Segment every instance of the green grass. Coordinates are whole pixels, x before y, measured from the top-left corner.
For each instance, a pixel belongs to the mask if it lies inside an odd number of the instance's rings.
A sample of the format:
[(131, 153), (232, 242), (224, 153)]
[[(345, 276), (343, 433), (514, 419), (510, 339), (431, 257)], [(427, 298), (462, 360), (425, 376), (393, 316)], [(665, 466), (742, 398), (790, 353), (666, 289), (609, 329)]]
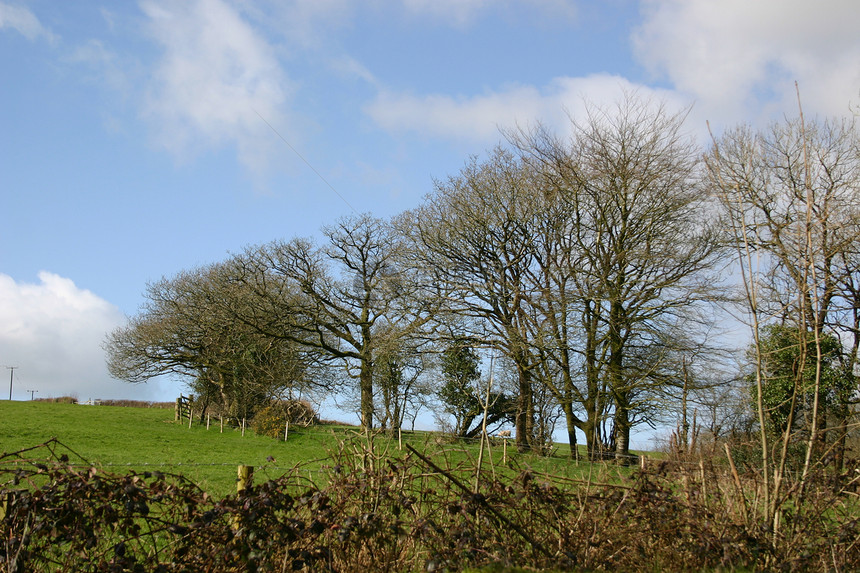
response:
[(0, 403), (0, 451), (11, 452), (34, 446), (55, 438), (70, 450), (69, 455), (72, 462), (80, 461), (121, 473), (127, 469), (160, 471), (183, 474), (211, 493), (221, 495), (234, 490), (238, 464), (255, 466), (260, 479), (277, 477), (299, 465), (307, 465), (309, 470), (318, 470), (322, 464), (318, 459), (328, 457), (327, 447), (338, 443), (331, 432), (344, 434), (344, 428), (334, 428), (313, 433), (293, 431), (287, 443), (268, 438), (226, 427), (220, 432), (217, 420), (208, 429), (195, 423), (193, 427), (173, 422), (173, 410), (30, 402), (4, 402)]
[[(74, 464), (79, 461), (115, 472), (156, 470), (183, 474), (212, 495), (221, 496), (235, 491), (237, 465), (255, 465), (255, 480), (276, 478), (290, 471), (307, 472), (307, 477), (316, 481), (334, 463), (330, 457), (341, 449), (347, 452), (359, 451), (367, 442), (355, 429), (343, 426), (317, 426), (309, 428), (291, 428), (288, 442), (257, 435), (247, 429), (243, 437), (239, 430), (225, 427), (221, 434), (217, 420), (212, 423), (209, 430), (196, 422), (190, 430), (187, 425), (173, 422), (173, 410), (106, 406), (92, 406), (39, 402), (17, 402), (1, 401), (0, 406), (0, 451), (8, 453), (36, 446), (54, 438), (72, 451), (67, 453)], [(520, 470), (526, 468), (572, 479), (584, 479), (590, 475), (596, 481), (615, 479), (629, 472), (612, 466), (571, 462), (567, 458), (567, 444), (560, 444), (551, 458), (516, 453), (510, 442), (506, 457), (507, 463), (503, 464), (503, 448), (497, 444), (488, 455), (485, 451), (484, 475), (506, 476), (509, 480)], [(478, 444), (452, 442), (433, 432), (404, 433), (404, 442), (427, 454), (441, 467), (460, 468), (461, 475), (472, 475), (478, 458)], [(396, 439), (379, 436), (374, 438), (375, 451), (392, 456), (405, 455), (398, 448)], [(30, 456), (47, 456), (47, 452), (33, 451)]]

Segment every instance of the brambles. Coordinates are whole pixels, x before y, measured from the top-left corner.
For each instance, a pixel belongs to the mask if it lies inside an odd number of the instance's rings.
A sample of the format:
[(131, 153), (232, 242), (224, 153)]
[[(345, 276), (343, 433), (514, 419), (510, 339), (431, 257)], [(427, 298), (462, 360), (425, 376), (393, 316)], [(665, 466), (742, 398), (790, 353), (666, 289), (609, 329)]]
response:
[[(353, 455), (355, 448), (343, 447), (317, 487), (296, 472), (216, 501), (181, 476), (154, 472), (119, 475), (71, 462), (54, 440), (40, 447), (50, 451), (50, 461), (33, 461), (34, 450), (0, 456), (0, 498), (6, 502), (0, 529), (0, 568), (5, 571), (91, 570), (96, 571), (459, 571), (467, 568), (527, 567), (531, 570), (660, 570), (770, 569), (792, 571), (856, 570), (860, 563), (856, 499), (844, 492), (858, 484), (856, 473), (814, 482), (807, 505), (798, 507), (777, 537), (746, 520), (729, 476), (718, 468), (665, 463), (617, 483), (597, 485), (525, 471), (508, 483), (486, 480), (474, 493), (456, 477), (463, 468), (439, 467), (419, 453), (400, 459), (386, 459), (366, 450), (363, 456)], [(754, 475), (743, 477), (750, 493), (756, 488)]]

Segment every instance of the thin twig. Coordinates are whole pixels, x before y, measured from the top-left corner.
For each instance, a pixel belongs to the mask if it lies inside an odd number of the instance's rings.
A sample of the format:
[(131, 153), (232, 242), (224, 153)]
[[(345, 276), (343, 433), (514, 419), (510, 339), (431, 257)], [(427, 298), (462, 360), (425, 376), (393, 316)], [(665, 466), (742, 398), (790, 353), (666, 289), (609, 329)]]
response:
[[(483, 496), (476, 496), (472, 498), (485, 508), (503, 523), (514, 531), (533, 547), (548, 557), (552, 557), (552, 554), (540, 543), (534, 539), (526, 532), (489, 504)], [(451, 474), (435, 464), (428, 458), (419, 452), (407, 442), (406, 447), (422, 461), (447, 479), (465, 493), (472, 495), (471, 490)]]

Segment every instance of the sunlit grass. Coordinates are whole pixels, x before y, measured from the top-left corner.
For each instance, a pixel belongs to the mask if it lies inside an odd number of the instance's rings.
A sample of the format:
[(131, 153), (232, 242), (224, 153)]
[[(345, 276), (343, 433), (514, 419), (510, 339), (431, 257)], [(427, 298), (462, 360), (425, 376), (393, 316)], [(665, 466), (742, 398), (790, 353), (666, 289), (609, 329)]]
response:
[[(239, 429), (225, 426), (222, 433), (218, 419), (211, 420), (209, 429), (196, 421), (190, 429), (187, 424), (174, 422), (174, 410), (34, 402), (4, 402), (0, 403), (0, 451), (8, 453), (35, 446), (55, 438), (68, 449), (69, 461), (120, 473), (130, 470), (181, 473), (212, 495), (220, 496), (234, 492), (238, 465), (255, 466), (255, 480), (272, 479), (296, 470), (313, 482), (325, 481), (330, 467), (339, 462), (361, 463), (362, 453), (371, 449), (371, 441), (355, 428), (343, 426), (290, 427), (288, 442), (256, 435), (247, 428), (244, 437)], [(517, 453), (512, 442), (495, 439), (489, 449), (485, 449), (481, 471), (483, 477), (510, 480), (527, 469), (537, 475), (545, 473), (573, 480), (601, 481), (621, 479), (630, 472), (609, 464), (590, 464), (568, 460), (569, 449), (566, 444), (557, 445), (551, 457)], [(455, 441), (441, 434), (429, 432), (403, 433), (402, 443), (411, 445), (442, 467), (454, 470), (464, 480), (474, 480), (479, 454), (479, 442)], [(409, 455), (395, 435), (377, 434), (371, 439), (375, 456), (381, 459)], [(34, 452), (30, 455), (47, 455), (47, 452)]]

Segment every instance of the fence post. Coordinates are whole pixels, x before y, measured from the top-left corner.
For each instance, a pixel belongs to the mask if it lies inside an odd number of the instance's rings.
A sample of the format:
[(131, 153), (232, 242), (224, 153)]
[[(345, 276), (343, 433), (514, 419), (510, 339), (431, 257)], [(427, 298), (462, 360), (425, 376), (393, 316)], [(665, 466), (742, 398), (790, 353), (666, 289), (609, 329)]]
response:
[(237, 489), (237, 493), (251, 487), (253, 478), (253, 466), (239, 465), (238, 468)]
[(12, 504), (12, 492), (8, 492), (5, 496), (0, 497), (0, 521), (4, 520)]
[[(239, 465), (237, 475), (237, 495), (252, 486), (253, 472), (253, 466)], [(241, 526), (244, 513), (240, 509), (239, 512), (235, 513), (232, 518), (232, 526), (234, 530), (238, 530)]]
[(181, 396), (176, 399), (175, 410), (175, 421), (181, 421), (181, 414), (182, 400)]

